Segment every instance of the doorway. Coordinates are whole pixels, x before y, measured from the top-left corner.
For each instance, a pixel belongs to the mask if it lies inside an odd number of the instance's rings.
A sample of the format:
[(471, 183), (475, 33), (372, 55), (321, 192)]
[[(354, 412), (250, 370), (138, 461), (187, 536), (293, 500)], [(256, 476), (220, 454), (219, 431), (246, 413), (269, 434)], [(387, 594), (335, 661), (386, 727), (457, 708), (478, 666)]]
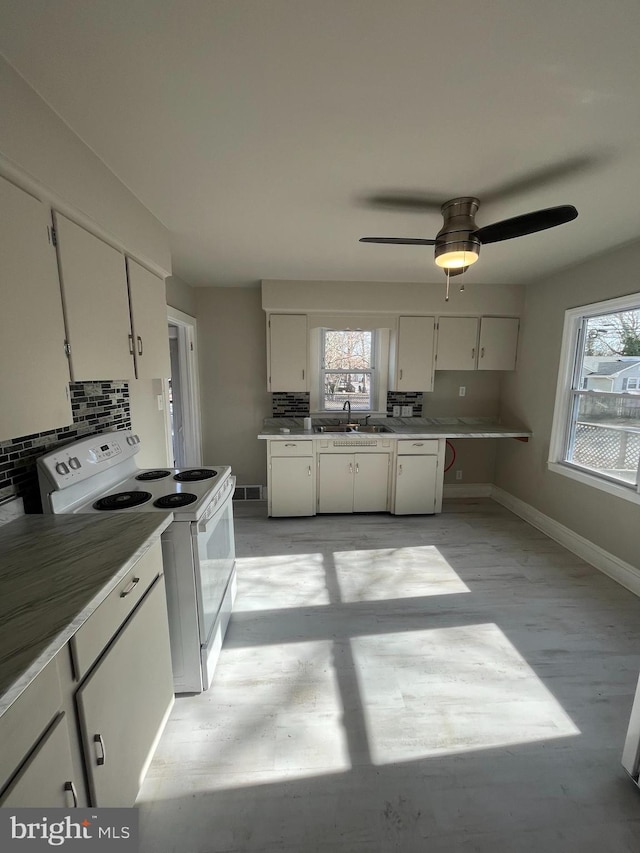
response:
[(171, 440), (174, 467), (198, 467), (202, 465), (199, 391), (197, 362), (196, 319), (168, 306), (168, 331), (171, 366), (171, 376), (168, 389), (169, 403), (167, 408), (168, 430)]

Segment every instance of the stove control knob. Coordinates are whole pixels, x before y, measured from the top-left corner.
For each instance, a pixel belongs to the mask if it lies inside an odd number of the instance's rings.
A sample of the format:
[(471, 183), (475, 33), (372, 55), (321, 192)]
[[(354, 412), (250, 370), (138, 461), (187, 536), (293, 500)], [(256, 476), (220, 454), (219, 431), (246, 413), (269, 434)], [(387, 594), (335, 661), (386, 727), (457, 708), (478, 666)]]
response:
[(60, 462), (56, 464), (55, 469), (58, 474), (62, 475), (70, 473), (67, 464)]
[(68, 464), (71, 469), (76, 470), (80, 468), (81, 464), (80, 460), (76, 457), (72, 457), (68, 459)]

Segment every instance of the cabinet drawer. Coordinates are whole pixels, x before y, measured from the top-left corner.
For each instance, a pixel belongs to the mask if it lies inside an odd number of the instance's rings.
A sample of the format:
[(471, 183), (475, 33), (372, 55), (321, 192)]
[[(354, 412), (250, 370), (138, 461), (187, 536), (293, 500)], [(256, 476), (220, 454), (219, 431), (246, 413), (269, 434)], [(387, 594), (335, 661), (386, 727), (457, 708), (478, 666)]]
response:
[(397, 445), (397, 451), (398, 455), (423, 455), (428, 454), (430, 455), (437, 454), (439, 450), (439, 439), (415, 439), (413, 440), (398, 440)]
[(269, 441), (269, 449), (271, 456), (313, 456), (313, 441), (309, 440), (294, 440), (287, 441)]
[(0, 765), (0, 789), (5, 785), (40, 738), (60, 709), (62, 702), (61, 690), (55, 658), (42, 671), (0, 718), (0, 741), (2, 745)]
[(160, 541), (157, 541), (137, 562), (115, 588), (77, 632), (70, 642), (76, 680), (81, 680), (89, 670), (143, 596), (153, 581), (162, 571), (162, 555)]

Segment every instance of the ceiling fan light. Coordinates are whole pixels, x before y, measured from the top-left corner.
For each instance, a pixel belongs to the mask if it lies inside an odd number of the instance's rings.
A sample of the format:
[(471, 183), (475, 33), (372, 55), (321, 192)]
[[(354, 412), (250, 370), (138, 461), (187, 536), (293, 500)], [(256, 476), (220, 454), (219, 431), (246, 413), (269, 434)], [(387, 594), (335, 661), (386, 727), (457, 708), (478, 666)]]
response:
[(469, 266), (474, 263), (479, 259), (479, 254), (471, 250), (457, 250), (443, 253), (435, 257), (435, 263), (440, 267), (444, 269), (456, 269)]

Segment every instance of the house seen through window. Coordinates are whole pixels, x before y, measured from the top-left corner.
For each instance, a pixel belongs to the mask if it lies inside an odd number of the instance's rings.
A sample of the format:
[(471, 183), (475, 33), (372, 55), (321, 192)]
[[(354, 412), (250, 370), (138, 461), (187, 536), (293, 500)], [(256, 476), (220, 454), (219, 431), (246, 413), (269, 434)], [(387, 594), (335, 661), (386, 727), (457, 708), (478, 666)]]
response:
[(322, 329), (321, 336), (320, 397), (322, 409), (326, 411), (342, 410), (348, 400), (352, 410), (369, 410), (373, 408), (374, 383), (373, 379), (375, 343), (375, 331), (367, 330), (344, 330)]
[(618, 310), (605, 310), (607, 303), (570, 310), (567, 314), (567, 352), (573, 363), (565, 366), (567, 379), (564, 398), (560, 387), (558, 401), (563, 412), (564, 424), (559, 423), (557, 410), (555, 428), (559, 450), (557, 461), (581, 470), (590, 475), (639, 491), (640, 435), (640, 296), (612, 301)]

